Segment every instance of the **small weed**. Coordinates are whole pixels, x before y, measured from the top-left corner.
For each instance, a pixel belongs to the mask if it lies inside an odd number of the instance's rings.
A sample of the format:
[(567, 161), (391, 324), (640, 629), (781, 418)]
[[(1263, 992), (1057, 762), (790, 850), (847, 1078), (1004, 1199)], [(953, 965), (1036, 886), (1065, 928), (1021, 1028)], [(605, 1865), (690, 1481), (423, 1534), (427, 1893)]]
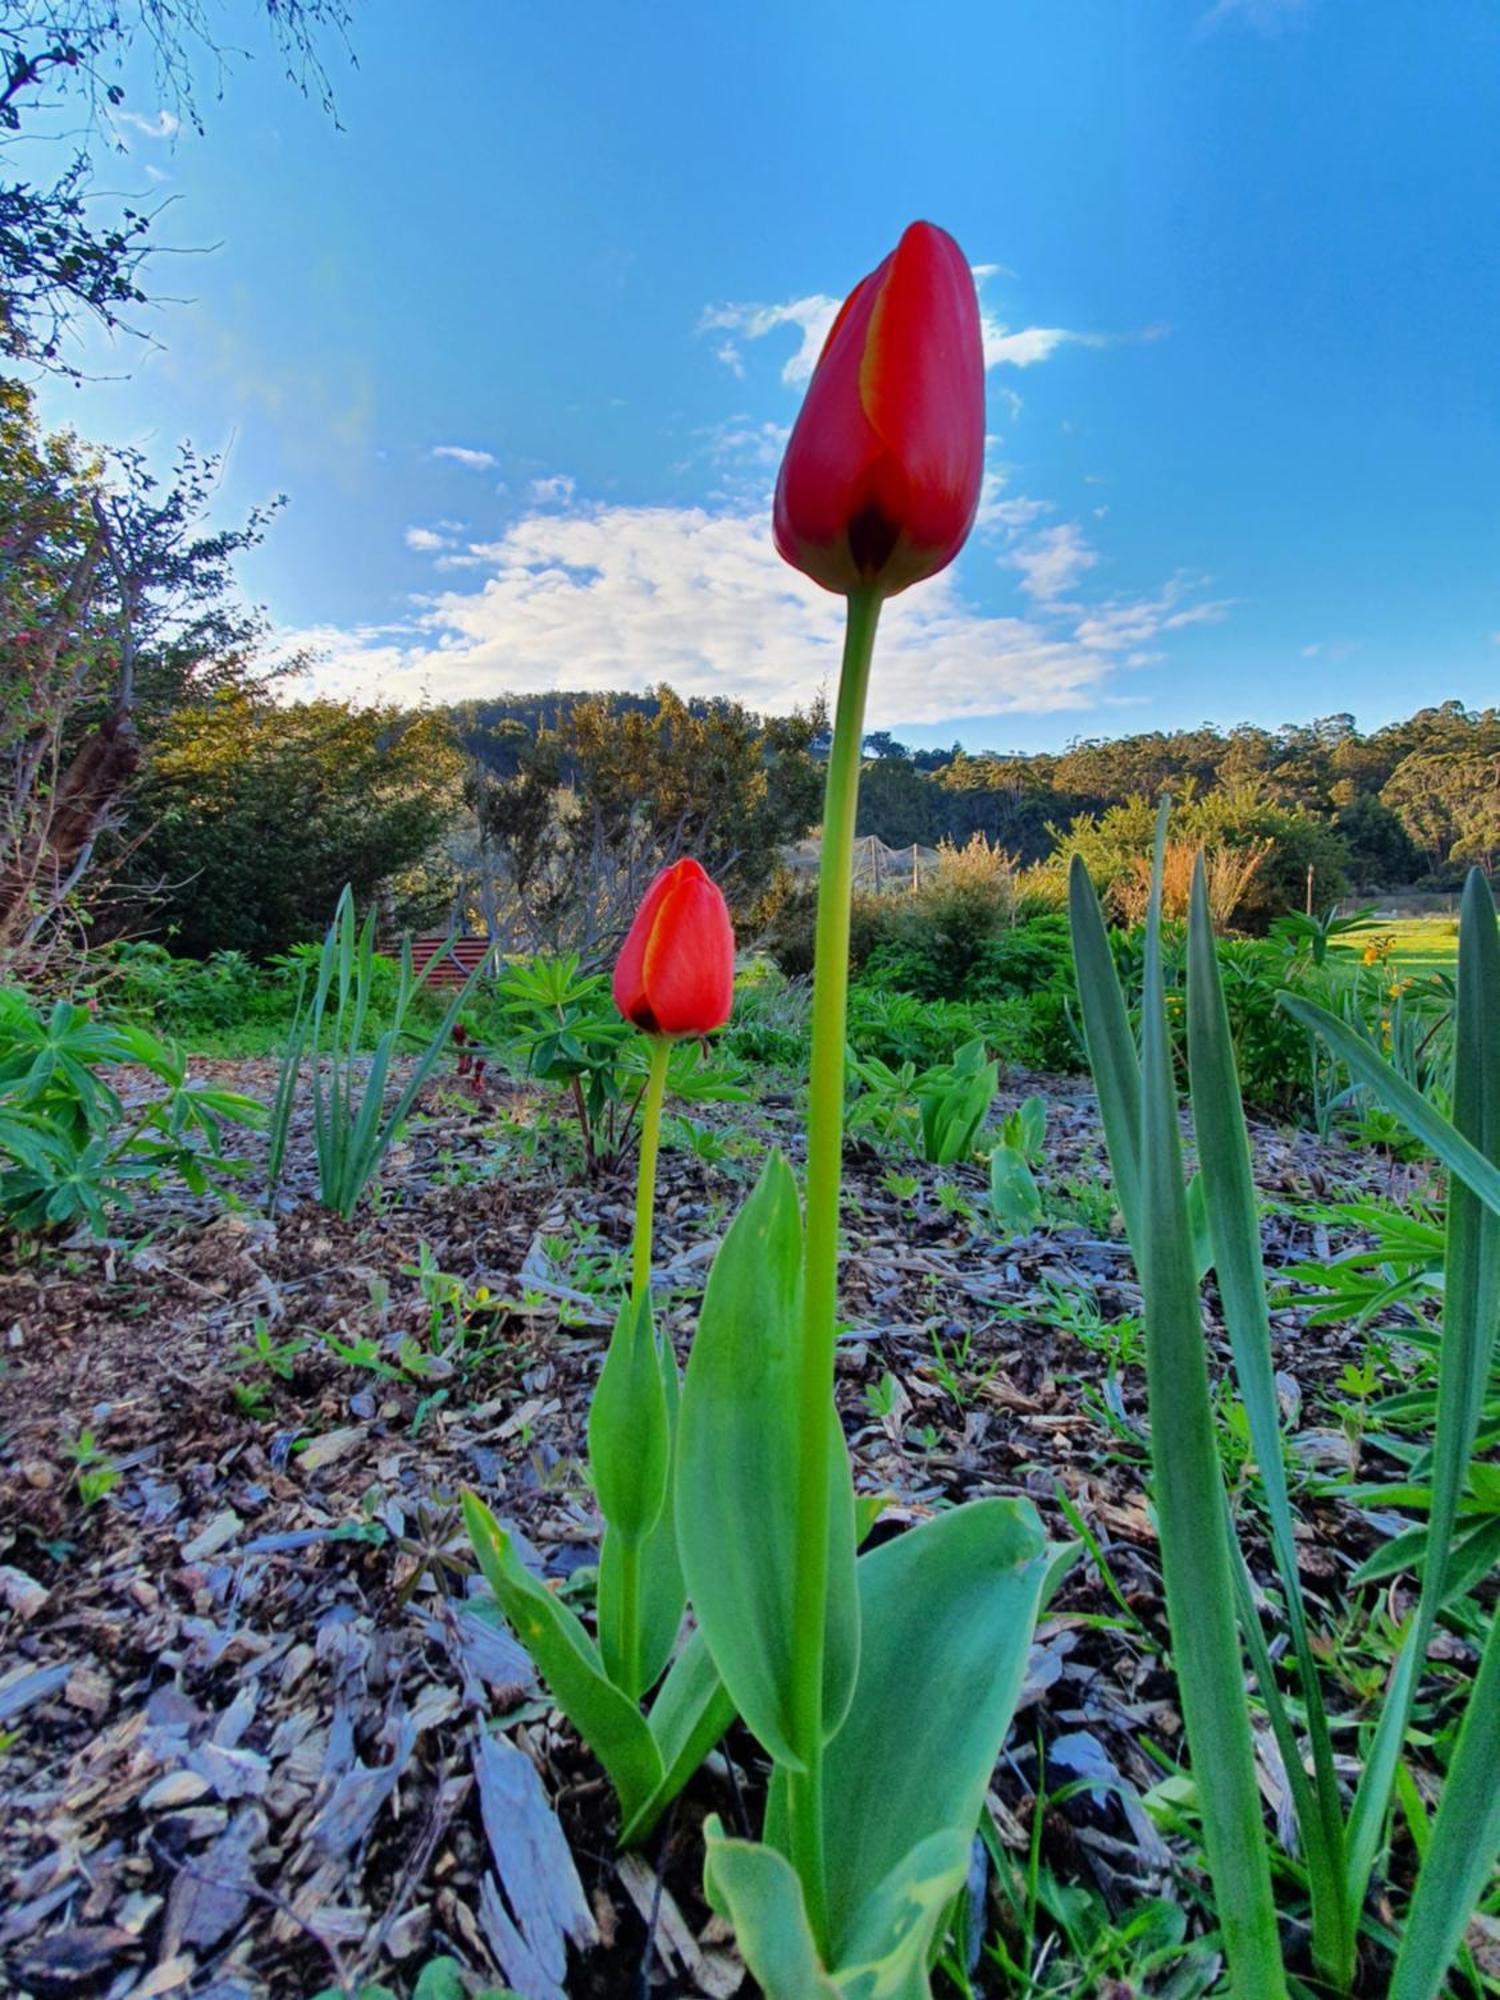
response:
[(86, 1428), (64, 1445), (65, 1454), (74, 1463), (77, 1494), (84, 1507), (91, 1508), (104, 1499), (118, 1483), (121, 1475), (108, 1453), (99, 1447), (91, 1429)]

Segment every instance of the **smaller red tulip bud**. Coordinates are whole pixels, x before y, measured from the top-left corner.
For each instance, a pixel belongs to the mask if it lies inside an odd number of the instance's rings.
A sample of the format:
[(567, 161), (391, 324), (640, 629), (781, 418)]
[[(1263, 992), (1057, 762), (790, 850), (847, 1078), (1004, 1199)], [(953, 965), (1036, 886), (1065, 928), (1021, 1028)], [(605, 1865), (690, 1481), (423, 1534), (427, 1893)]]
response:
[(696, 860), (687, 858), (662, 871), (648, 889), (625, 940), (614, 971), (613, 996), (622, 1016), (647, 1033), (668, 1036), (696, 1036), (710, 1033), (727, 1022), (732, 1010), (735, 942), (732, 925), (723, 895)]

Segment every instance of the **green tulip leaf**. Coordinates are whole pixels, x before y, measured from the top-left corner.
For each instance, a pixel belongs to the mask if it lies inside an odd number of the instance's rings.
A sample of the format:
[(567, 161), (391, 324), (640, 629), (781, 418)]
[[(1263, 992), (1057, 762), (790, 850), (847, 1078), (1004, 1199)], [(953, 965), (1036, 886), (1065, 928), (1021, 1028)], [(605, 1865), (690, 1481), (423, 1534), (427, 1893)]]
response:
[(968, 1874), (971, 1838), (953, 1828), (927, 1837), (901, 1859), (856, 1912), (834, 1977), (843, 2000), (930, 2000), (929, 1966), (934, 1940)]
[(711, 1906), (734, 1925), (739, 1952), (767, 2000), (930, 2000), (929, 1962), (934, 1935), (966, 1877), (970, 1842), (953, 1830), (930, 1836), (904, 1857), (868, 1898), (850, 1929), (851, 1957), (830, 1975), (821, 1961), (807, 1916), (801, 1884), (789, 1862), (772, 1847), (726, 1838), (716, 1816), (706, 1823), (705, 1891)]
[[(829, 1931), (835, 1960), (848, 1959), (868, 1901), (914, 1850), (936, 1834), (958, 1832), (966, 1843), (973, 1830), (1022, 1685), (1040, 1596), (1049, 1568), (1042, 1529), (1028, 1501), (977, 1500), (924, 1523), (862, 1556), (857, 1564), (862, 1636), (858, 1678), (848, 1718), (825, 1752), (825, 1829)], [(783, 1845), (784, 1783), (777, 1779), (768, 1811), (767, 1839)]]
[(649, 1724), (665, 1774), (655, 1792), (622, 1827), (621, 1845), (635, 1845), (648, 1837), (666, 1806), (676, 1797), (735, 1719), (735, 1708), (720, 1679), (700, 1630), (693, 1633), (673, 1664), (652, 1706)]
[(621, 1306), (590, 1408), (587, 1428), (589, 1459), (599, 1505), (606, 1522), (628, 1540), (639, 1541), (655, 1527), (661, 1515), (666, 1494), (670, 1454), (670, 1422), (649, 1298), (644, 1291), (639, 1300), (627, 1299)]
[[(787, 1162), (775, 1155), (723, 1241), (712, 1268), (683, 1388), (675, 1498), (679, 1556), (697, 1619), (730, 1696), (747, 1725), (779, 1765), (803, 1767), (793, 1721), (792, 1648), (798, 1481), (802, 1470), (798, 1420), (803, 1342), (802, 1229), (795, 1185)], [(860, 1634), (855, 1578), (855, 1506), (847, 1449), (831, 1401), (829, 1587), (823, 1711), (825, 1734), (833, 1733), (846, 1713), (854, 1682)]]
[(642, 1632), (641, 1645), (644, 1685), (648, 1688), (655, 1684), (671, 1658), (681, 1625), (687, 1597), (678, 1550), (675, 1522), (675, 1481), (677, 1438), (681, 1390), (676, 1359), (670, 1343), (663, 1337), (656, 1343), (667, 1412), (670, 1451), (667, 1483), (660, 1516), (641, 1547)]
[(662, 1760), (649, 1727), (638, 1708), (607, 1676), (599, 1652), (576, 1615), (527, 1571), (507, 1535), (478, 1496), (467, 1490), (461, 1497), (465, 1526), (482, 1570), (508, 1622), (546, 1681), (550, 1694), (597, 1757), (610, 1778), (627, 1822), (658, 1791), (663, 1779)]
[(840, 2000), (839, 1990), (822, 1965), (807, 1916), (801, 1883), (788, 1861), (772, 1847), (724, 1837), (717, 1814), (705, 1821), (706, 1854), (704, 1888), (710, 1907), (733, 1924), (741, 1955), (766, 2000)]

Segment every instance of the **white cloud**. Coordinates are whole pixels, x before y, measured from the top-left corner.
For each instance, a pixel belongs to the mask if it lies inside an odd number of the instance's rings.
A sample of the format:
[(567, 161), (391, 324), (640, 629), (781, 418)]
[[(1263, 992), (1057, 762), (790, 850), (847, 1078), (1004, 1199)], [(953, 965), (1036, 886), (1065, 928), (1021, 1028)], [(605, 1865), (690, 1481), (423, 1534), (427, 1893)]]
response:
[[(809, 381), (840, 302), (826, 295), (815, 294), (780, 305), (728, 304), (707, 308), (700, 321), (700, 331), (719, 330), (755, 341), (787, 325), (799, 329), (800, 344), (782, 368), (782, 380), (795, 387)], [(743, 357), (735, 339), (727, 339), (714, 352), (737, 376), (744, 376)]]
[(436, 553), (449, 548), (451, 544), (448, 536), (435, 530), (419, 526), (410, 526), (405, 531), (404, 539), (408, 548), (419, 553)]
[[(741, 378), (745, 371), (740, 340), (755, 341), (790, 325), (800, 331), (800, 343), (782, 367), (782, 380), (792, 387), (809, 381), (840, 302), (825, 294), (814, 294), (779, 305), (740, 303), (722, 304), (705, 309), (698, 331), (725, 331), (733, 336), (716, 347), (715, 356)], [(988, 309), (982, 306), (981, 321), (986, 369), (1005, 367), (1024, 369), (1046, 360), (1065, 344), (1102, 348), (1124, 339), (1156, 339), (1165, 330), (1151, 327), (1136, 335), (1118, 335), (1039, 326), (1011, 330)], [(1003, 271), (1004, 267), (991, 264), (972, 266), (977, 286)], [(1013, 415), (1020, 402), (1007, 392)]]
[(497, 457), (489, 451), (460, 445), (439, 445), (431, 448), (431, 458), (450, 460), (468, 469), (480, 471), (491, 469), (499, 463)]
[(573, 497), (576, 483), (572, 476), (563, 473), (536, 479), (531, 482), (529, 490), (531, 500), (538, 505), (569, 505)]
[(1098, 561), (1098, 556), (1075, 523), (1065, 523), (1048, 528), (1028, 541), (1018, 544), (1001, 559), (1004, 563), (1022, 573), (1022, 590), (1041, 603), (1051, 603), (1064, 597)]
[[(510, 689), (643, 689), (666, 679), (684, 696), (729, 695), (778, 711), (832, 687), (839, 659), (843, 605), (781, 562), (773, 550), (763, 510), (712, 511), (698, 507), (591, 506), (520, 517), (492, 544), (472, 544), (464, 559), (489, 571), (480, 585), (448, 589), (417, 600), (411, 620), (397, 627), (316, 630), (287, 635), (286, 645), (311, 647), (325, 656), (295, 691), (404, 702), (458, 700)], [(1096, 703), (1111, 672), (1168, 629), (1213, 615), (1179, 579), (1148, 600), (1115, 599), (1092, 612), (1041, 602), (1025, 617), (986, 616), (973, 609), (951, 571), (895, 599), (885, 613), (870, 703), (872, 727), (1086, 707)]]
[(170, 111), (162, 107), (152, 118), (137, 112), (115, 108), (108, 113), (110, 121), (116, 128), (123, 127), (146, 139), (164, 141), (174, 139), (180, 128), (180, 120)]

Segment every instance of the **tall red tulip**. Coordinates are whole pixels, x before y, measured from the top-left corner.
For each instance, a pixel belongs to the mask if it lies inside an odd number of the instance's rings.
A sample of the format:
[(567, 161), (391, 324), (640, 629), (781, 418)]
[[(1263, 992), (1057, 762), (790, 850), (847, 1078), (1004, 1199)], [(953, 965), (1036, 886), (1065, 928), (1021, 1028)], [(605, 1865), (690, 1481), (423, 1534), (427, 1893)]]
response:
[(973, 524), (981, 487), (985, 435), (983, 346), (977, 297), (969, 265), (952, 237), (931, 223), (916, 222), (907, 229), (895, 251), (849, 295), (829, 332), (781, 466), (773, 523), (777, 547), (785, 559), (831, 591), (846, 593), (872, 586), (889, 596), (941, 570), (957, 555)]
[(669, 1036), (689, 1036), (709, 1033), (726, 1023), (732, 1010), (735, 940), (724, 896), (696, 860), (686, 858), (660, 872), (644, 896), (615, 966), (612, 988), (616, 1005), (625, 1018), (647, 1033)]

